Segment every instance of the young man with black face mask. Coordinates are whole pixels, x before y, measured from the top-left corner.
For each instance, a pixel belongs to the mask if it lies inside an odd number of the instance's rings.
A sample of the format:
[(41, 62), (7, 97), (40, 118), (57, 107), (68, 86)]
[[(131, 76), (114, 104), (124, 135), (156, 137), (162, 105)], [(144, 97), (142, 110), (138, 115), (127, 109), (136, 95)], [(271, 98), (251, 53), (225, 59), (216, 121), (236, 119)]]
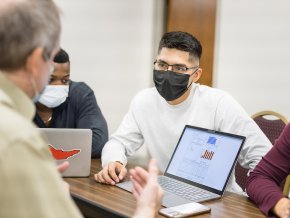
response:
[[(196, 83), (201, 76), (202, 70), (199, 65), (202, 51), (201, 44), (196, 38), (189, 34), (184, 32), (170, 32), (164, 34), (160, 42), (157, 57), (154, 63), (153, 76), (155, 87), (144, 90), (137, 94), (131, 103), (129, 111), (124, 118), (120, 126), (103, 148), (102, 157), (102, 162), (103, 168), (95, 177), (96, 181), (103, 183), (113, 184), (117, 183), (123, 179), (127, 171), (125, 167), (127, 160), (127, 156), (133, 155), (144, 143), (148, 146), (149, 154), (157, 160), (162, 171), (164, 171), (168, 163), (185, 125), (191, 125), (246, 136), (247, 138), (238, 160), (243, 167), (253, 170), (261, 158), (271, 148), (271, 143), (255, 123), (238, 103), (226, 92)], [(236, 182), (234, 174), (229, 181), (227, 190), (239, 193), (243, 192)]]
[(47, 85), (36, 104), (36, 114), (34, 118), (34, 123), (41, 128), (78, 128), (91, 129), (93, 133), (92, 144), (92, 157), (99, 158), (101, 157), (101, 152), (104, 145), (108, 140), (108, 130), (106, 121), (97, 103), (93, 90), (88, 85), (83, 82), (75, 82), (70, 80), (70, 61), (69, 56), (65, 50), (60, 49), (53, 60), (54, 69), (50, 78), (49, 84)]

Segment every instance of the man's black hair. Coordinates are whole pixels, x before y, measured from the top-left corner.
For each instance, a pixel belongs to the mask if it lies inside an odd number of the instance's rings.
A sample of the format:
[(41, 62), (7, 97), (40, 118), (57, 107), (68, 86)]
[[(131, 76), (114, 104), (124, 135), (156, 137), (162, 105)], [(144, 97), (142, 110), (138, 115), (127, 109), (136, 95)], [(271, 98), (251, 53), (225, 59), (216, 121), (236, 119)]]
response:
[(200, 43), (195, 37), (190, 34), (186, 32), (178, 31), (174, 31), (176, 32), (168, 32), (163, 35), (159, 44), (158, 53), (160, 52), (162, 48), (171, 48), (183, 51), (188, 52), (192, 58), (196, 57), (201, 58), (202, 51), (202, 47)]
[(68, 53), (64, 50), (61, 48), (55, 56), (53, 62), (58, 63), (65, 63), (70, 62)]

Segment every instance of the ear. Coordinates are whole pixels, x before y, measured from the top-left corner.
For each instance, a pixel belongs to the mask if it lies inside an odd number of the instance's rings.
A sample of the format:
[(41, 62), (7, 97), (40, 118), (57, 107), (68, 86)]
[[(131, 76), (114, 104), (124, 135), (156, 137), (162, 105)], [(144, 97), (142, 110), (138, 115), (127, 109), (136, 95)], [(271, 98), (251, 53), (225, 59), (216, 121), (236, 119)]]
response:
[(31, 74), (33, 75), (31, 76), (37, 77), (38, 73), (41, 72), (41, 66), (42, 68), (44, 61), (45, 63), (43, 56), (44, 58), (43, 53), (44, 52), (43, 48), (37, 47), (37, 48), (33, 50), (31, 54), (28, 56), (25, 67), (26, 67), (26, 71)]
[(198, 68), (198, 69), (192, 76), (192, 82), (194, 82), (194, 83), (198, 81), (200, 78), (202, 74), (202, 68)]

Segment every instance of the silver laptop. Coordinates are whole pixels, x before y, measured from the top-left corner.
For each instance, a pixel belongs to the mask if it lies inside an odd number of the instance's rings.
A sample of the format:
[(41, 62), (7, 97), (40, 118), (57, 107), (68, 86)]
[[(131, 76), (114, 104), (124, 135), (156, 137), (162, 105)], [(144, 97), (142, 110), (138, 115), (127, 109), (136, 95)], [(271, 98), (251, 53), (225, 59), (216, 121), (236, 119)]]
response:
[[(246, 137), (212, 130), (186, 125), (184, 129), (163, 176), (159, 176), (159, 183), (164, 190), (164, 197), (162, 203), (163, 206), (170, 207), (193, 202), (201, 202), (221, 198), (225, 191), (226, 186), (230, 176), (238, 157)], [(130, 181), (125, 181), (116, 185), (128, 191), (132, 191), (132, 186)]]
[(92, 137), (92, 131), (89, 129), (71, 129), (63, 128), (65, 129), (57, 128), (39, 128), (44, 135), (47, 140), (49, 148), (53, 156), (57, 162), (59, 164), (65, 161), (68, 161), (70, 165), (66, 171), (61, 176), (68, 177), (88, 177), (90, 174), (91, 159)]

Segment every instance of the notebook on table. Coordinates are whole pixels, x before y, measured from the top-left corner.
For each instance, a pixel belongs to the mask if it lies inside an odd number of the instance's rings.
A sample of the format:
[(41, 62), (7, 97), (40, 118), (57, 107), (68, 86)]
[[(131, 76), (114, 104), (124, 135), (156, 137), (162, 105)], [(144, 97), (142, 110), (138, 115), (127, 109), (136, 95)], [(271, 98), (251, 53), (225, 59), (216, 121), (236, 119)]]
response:
[[(245, 137), (233, 134), (186, 125), (177, 144), (164, 174), (158, 178), (160, 184), (164, 190), (164, 197), (162, 203), (163, 206), (170, 207), (193, 202), (201, 202), (221, 198), (225, 191), (226, 186), (235, 165), (245, 139)], [(128, 191), (132, 191), (132, 186), (130, 180), (117, 184), (117, 186)]]
[(49, 148), (54, 158), (57, 162), (59, 164), (65, 161), (69, 161), (69, 168), (62, 173), (62, 177), (88, 177), (90, 174), (91, 159), (92, 139), (92, 131), (89, 129), (84, 129), (52, 128), (40, 128), (40, 130), (44, 135), (47, 140)]

